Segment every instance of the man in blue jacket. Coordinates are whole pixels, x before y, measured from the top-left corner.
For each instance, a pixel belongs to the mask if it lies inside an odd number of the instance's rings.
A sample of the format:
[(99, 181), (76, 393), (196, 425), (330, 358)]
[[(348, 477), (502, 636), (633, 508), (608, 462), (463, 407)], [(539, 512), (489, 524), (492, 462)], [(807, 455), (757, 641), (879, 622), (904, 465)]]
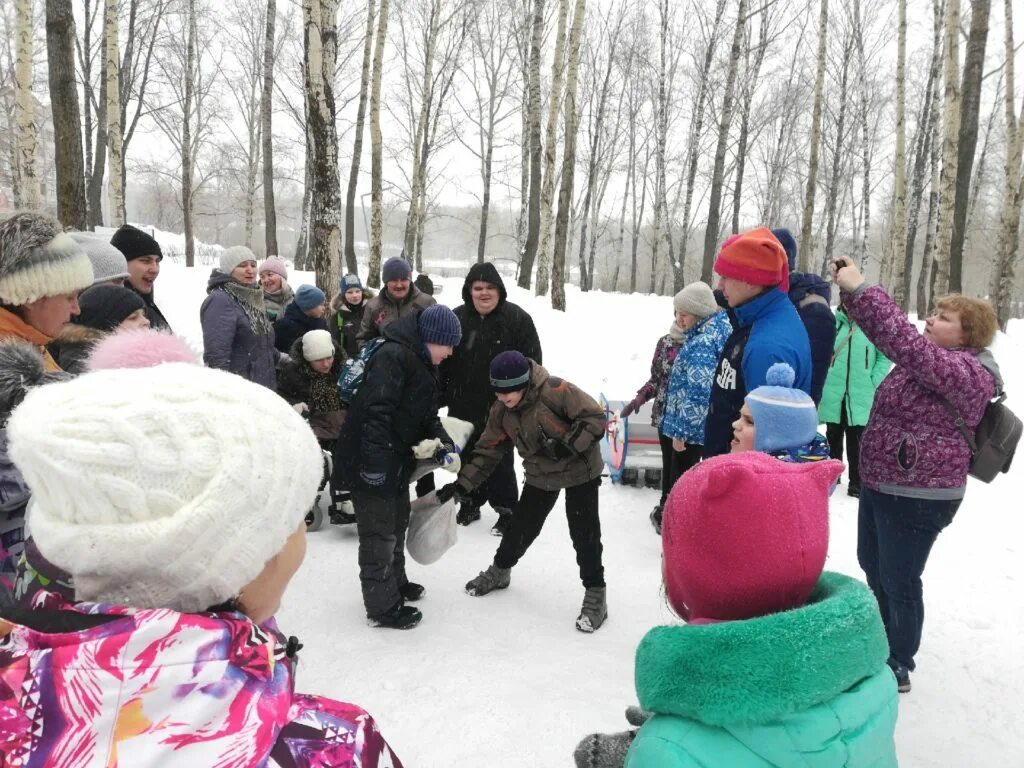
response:
[(747, 392), (765, 384), (768, 368), (779, 361), (789, 364), (795, 372), (795, 387), (810, 393), (812, 381), (811, 355), (807, 332), (787, 293), (789, 289), (789, 268), (786, 251), (768, 228), (757, 228), (741, 235), (735, 235), (725, 242), (715, 262), (715, 271), (720, 277), (719, 286), (730, 309), (735, 330), (726, 342), (716, 369), (705, 431), (704, 459), (730, 452), (733, 434), (732, 423), (737, 419)]

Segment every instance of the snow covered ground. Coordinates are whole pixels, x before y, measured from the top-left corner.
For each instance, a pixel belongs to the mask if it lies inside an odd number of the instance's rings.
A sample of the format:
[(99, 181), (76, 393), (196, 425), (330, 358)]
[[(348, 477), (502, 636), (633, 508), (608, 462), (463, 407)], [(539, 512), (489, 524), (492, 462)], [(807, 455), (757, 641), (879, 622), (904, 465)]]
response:
[[(557, 505), (541, 535), (515, 571), (510, 589), (481, 598), (465, 596), (462, 585), (490, 562), (498, 541), (488, 534), (494, 515), (486, 510), (482, 522), (459, 530), (459, 543), (437, 563), (426, 568), (410, 563), (410, 578), (427, 586), (421, 625), (410, 632), (394, 632), (366, 627), (360, 596), (354, 529), (331, 527), (310, 535), (307, 561), (291, 585), (279, 618), (282, 627), (305, 642), (297, 688), (359, 703), (376, 716), (383, 732), (409, 768), (571, 766), (573, 746), (588, 732), (624, 730), (623, 708), (634, 701), (633, 653), (642, 635), (655, 624), (676, 622), (661, 593), (659, 541), (646, 519), (658, 492), (606, 484), (601, 489), (601, 511), (610, 616), (604, 628), (588, 637), (573, 627), (583, 594), (561, 504)], [(925, 573), (927, 620), (912, 694), (901, 696), (897, 740), (901, 765), (917, 768), (975, 765), (1024, 766), (1021, 710), (1024, 697), (1024, 578), (1021, 573), (1024, 527), (1024, 458), (1019, 458), (1013, 472), (988, 486), (973, 481), (955, 522), (939, 539)], [(653, 346), (671, 320), (670, 298), (568, 291), (569, 313), (554, 313), (547, 303), (513, 287), (509, 297), (533, 313), (544, 346), (546, 367), (597, 396), (630, 397), (646, 378)], [(201, 347), (198, 315), (209, 268), (191, 270), (166, 262), (157, 286), (157, 302), (177, 331)], [(833, 497), (829, 568), (861, 578), (856, 559), (856, 502), (841, 491)], [(1024, 392), (1024, 325), (1018, 321), (994, 347), (1011, 393)], [(444, 279), (443, 303), (459, 303), (461, 279)], [(1024, 398), (1011, 396), (1010, 405), (1024, 414)], [(303, 275), (291, 276), (293, 288), (304, 282)]]

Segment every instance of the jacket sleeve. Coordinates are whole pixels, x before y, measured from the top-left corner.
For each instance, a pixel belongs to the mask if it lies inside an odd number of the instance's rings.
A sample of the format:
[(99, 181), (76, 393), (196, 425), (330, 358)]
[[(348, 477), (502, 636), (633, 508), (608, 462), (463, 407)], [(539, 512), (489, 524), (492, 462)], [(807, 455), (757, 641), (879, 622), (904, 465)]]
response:
[(902, 310), (880, 286), (875, 285), (845, 294), (843, 300), (851, 316), (860, 326), (865, 335), (884, 356), (902, 368), (923, 387), (949, 400), (960, 409), (974, 405), (982, 392), (989, 400), (994, 389), (991, 378), (985, 371), (986, 383), (979, 380), (978, 367), (971, 366), (964, 352), (942, 348), (924, 337), (904, 314)]
[(297, 362), (289, 362), (280, 367), (277, 378), (277, 393), (291, 405), (306, 401), (308, 397), (308, 389), (302, 386), (302, 378), (296, 369)]
[(892, 364), (890, 360), (880, 351), (876, 349), (875, 360), (870, 373), (870, 378), (873, 388), (877, 389), (881, 382), (891, 370)]
[[(718, 336), (713, 332), (698, 334), (681, 350), (680, 354), (686, 353), (681, 374), (683, 395), (685, 406), (680, 415), (679, 434), (672, 436), (697, 445), (704, 445), (705, 428), (714, 376), (722, 344), (718, 340)], [(693, 349), (687, 349), (692, 343)], [(677, 357), (677, 365), (681, 364)]]
[(502, 425), (502, 415), (504, 408), (500, 402), (495, 402), (490, 409), (485, 427), (473, 450), (471, 461), (463, 464), (456, 482), (465, 493), (472, 493), (485, 482), (503, 458), (505, 451), (510, 450), (510, 437), (505, 431)]
[(582, 454), (603, 437), (606, 427), (604, 410), (594, 399), (577, 387), (569, 382), (563, 380), (549, 391), (553, 397), (556, 410), (560, 410), (570, 425), (562, 440), (575, 453)]
[[(281, 729), (276, 748), (271, 754), (272, 760), (279, 750), (282, 755), (287, 755), (287, 764), (299, 768), (313, 768), (324, 765), (347, 765), (374, 766), (399, 765), (398, 759), (379, 730), (373, 717), (359, 706), (318, 696), (295, 694), (287, 713), (288, 720)], [(290, 744), (301, 743), (303, 748), (295, 754)]]
[(684, 745), (686, 739), (693, 735), (694, 728), (688, 725), (684, 725), (672, 734), (672, 738), (666, 738), (662, 735), (652, 735), (642, 727), (629, 748), (623, 768), (701, 768), (710, 764), (697, 759)]
[(236, 331), (237, 311), (232, 300), (222, 291), (218, 290), (211, 293), (201, 313), (201, 320), (204, 348), (203, 359), (206, 366), (223, 370), (230, 370), (231, 353)]
[(357, 343), (360, 349), (369, 341), (379, 335), (379, 332), (372, 320), (374, 313), (374, 308), (369, 302), (363, 313), (360, 324), (359, 330), (356, 336)]
[(665, 342), (664, 337), (657, 342), (650, 369), (650, 376), (648, 380), (637, 392), (637, 397), (644, 403), (654, 397), (657, 391), (659, 375), (658, 374), (660, 361), (664, 353)]
[(539, 364), (543, 364), (541, 343), (534, 323), (531, 316), (523, 309), (520, 324), (520, 335), (517, 348), (524, 356), (533, 360)]

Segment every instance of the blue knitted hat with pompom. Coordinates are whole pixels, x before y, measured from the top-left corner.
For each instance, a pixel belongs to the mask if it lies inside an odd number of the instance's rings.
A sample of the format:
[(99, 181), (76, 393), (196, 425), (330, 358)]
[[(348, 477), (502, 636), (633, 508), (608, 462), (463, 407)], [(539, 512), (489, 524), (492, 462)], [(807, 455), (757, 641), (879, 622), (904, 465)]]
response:
[(746, 396), (745, 401), (753, 416), (755, 432), (754, 450), (766, 452), (800, 447), (812, 441), (817, 431), (818, 420), (816, 407), (809, 394), (793, 386), (795, 379), (795, 371), (789, 364), (779, 362), (772, 365), (766, 373), (766, 384), (755, 389)]

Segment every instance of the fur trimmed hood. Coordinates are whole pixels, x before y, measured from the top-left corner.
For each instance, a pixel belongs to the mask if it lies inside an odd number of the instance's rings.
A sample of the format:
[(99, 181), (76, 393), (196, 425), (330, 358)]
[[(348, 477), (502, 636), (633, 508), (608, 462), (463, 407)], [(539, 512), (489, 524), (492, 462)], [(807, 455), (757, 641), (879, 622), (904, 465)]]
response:
[[(344, 293), (340, 291), (334, 294), (330, 301), (329, 307), (331, 312), (342, 312), (347, 314), (352, 313), (352, 309), (344, 300)], [(363, 296), (363, 300), (361, 306), (365, 307), (366, 303), (378, 294), (373, 290), (366, 287), (362, 288)]]
[(676, 715), (716, 726), (762, 724), (831, 700), (883, 668), (890, 650), (874, 597), (863, 583), (843, 575), (824, 571), (806, 606), (754, 619), (705, 625), (660, 626), (647, 633), (637, 649), (635, 679), (640, 706), (655, 713)]
[(0, 424), (4, 424), (11, 412), (24, 398), (27, 392), (33, 387), (68, 379), (69, 375), (62, 371), (51, 372), (45, 370), (44, 359), (37, 348), (23, 341), (12, 339), (0, 340)]

